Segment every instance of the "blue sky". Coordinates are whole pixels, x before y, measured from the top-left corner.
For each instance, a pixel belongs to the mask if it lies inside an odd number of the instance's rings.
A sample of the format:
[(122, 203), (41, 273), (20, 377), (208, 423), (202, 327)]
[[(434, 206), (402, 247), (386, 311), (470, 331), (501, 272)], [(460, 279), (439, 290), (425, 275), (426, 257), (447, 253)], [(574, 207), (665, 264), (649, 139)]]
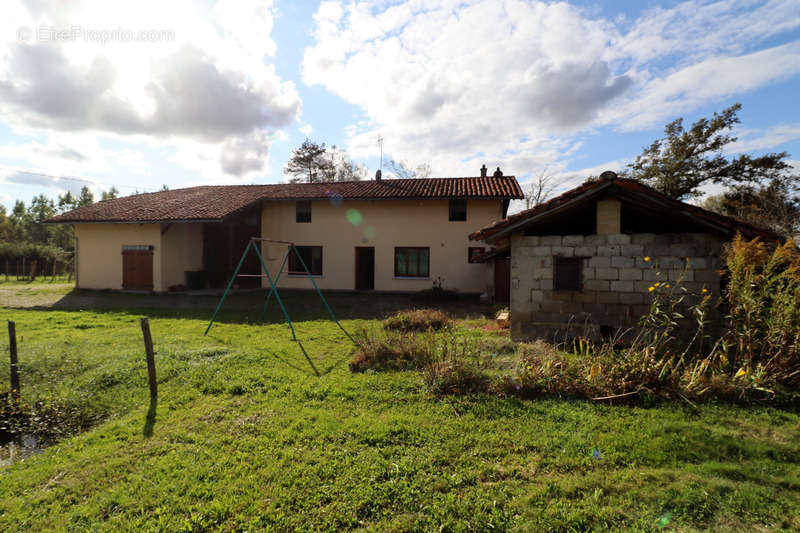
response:
[(271, 183), (285, 180), (282, 170), (292, 151), (307, 137), (340, 148), (373, 175), (378, 165), (378, 135), (384, 138), (384, 154), (413, 166), (429, 164), (435, 176), (476, 175), (481, 164), (500, 168), (525, 182), (546, 171), (563, 190), (604, 169), (620, 169), (662, 132), (664, 123), (682, 116), (687, 124), (739, 101), (743, 104), (734, 152), (788, 151), (796, 162), (800, 157), (800, 2), (792, 0), (534, 2), (489, 0), (449, 1), (298, 2), (246, 0), (143, 2), (13, 0), (4, 3), (4, 19), (0, 26), (0, 202), (8, 207), (40, 193), (54, 196), (87, 185), (97, 194), (114, 185), (124, 193), (216, 183)]

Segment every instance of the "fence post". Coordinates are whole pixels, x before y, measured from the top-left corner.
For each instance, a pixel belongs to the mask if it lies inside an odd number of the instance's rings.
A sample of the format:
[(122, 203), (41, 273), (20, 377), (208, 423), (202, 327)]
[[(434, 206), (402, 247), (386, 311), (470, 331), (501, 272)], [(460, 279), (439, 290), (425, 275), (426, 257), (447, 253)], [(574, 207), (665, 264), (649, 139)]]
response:
[(151, 400), (155, 400), (157, 396), (157, 389), (155, 365), (153, 347), (148, 318), (141, 318), (141, 326), (143, 334), (145, 347), (148, 370), (148, 376)]
[(17, 349), (15, 327), (15, 321), (8, 321), (10, 356), (10, 373), (11, 395), (15, 402), (18, 402), (20, 397), (20, 385), (18, 371), (18, 366)]

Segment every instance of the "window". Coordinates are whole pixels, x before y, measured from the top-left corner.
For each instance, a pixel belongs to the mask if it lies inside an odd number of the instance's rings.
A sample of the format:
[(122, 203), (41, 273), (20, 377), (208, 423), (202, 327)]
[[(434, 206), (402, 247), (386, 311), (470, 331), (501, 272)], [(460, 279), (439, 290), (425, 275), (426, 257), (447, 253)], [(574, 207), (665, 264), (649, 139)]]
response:
[[(319, 276), (323, 275), (322, 246), (297, 246), (296, 249), (311, 274)], [(288, 272), (291, 274), (306, 274), (306, 271), (298, 258), (296, 253), (292, 252), (289, 256), (289, 263)]]
[(467, 209), (466, 200), (450, 200), (449, 205), (449, 221), (467, 221)]
[(564, 291), (578, 291), (582, 290), (582, 270), (583, 258), (579, 257), (554, 257), (554, 286), (555, 290)]
[(429, 247), (397, 247), (395, 250), (395, 277), (418, 277), (425, 278), (429, 277)]
[(468, 263), (476, 263), (475, 258), (480, 255), (484, 253), (485, 249), (484, 247), (468, 247)]
[(296, 201), (296, 223), (310, 223), (312, 220), (311, 201)]

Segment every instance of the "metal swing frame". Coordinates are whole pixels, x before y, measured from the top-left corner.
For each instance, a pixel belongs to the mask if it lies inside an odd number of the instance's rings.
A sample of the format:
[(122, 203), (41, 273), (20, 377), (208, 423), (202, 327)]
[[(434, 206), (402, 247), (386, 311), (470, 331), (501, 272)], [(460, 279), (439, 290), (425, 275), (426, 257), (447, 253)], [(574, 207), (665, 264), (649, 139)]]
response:
[[(261, 315), (261, 320), (263, 320), (273, 293), (288, 324), (291, 331), (293, 341), (297, 341), (296, 332), (290, 317), (280, 296), (277, 286), (289, 256), (294, 252), (296, 256), (332, 319), (343, 332), (352, 340), (351, 336), (342, 326), (319, 288), (298, 250), (293, 242), (261, 238), (251, 237), (230, 280), (229, 281), (205, 331), (204, 336), (208, 334), (217, 316), (237, 277), (266, 277), (270, 285), (270, 290), (264, 304)], [(288, 246), (287, 252), (283, 259), (280, 269), (276, 277), (272, 278), (261, 253), (259, 243), (269, 243), (284, 244)], [(256, 254), (264, 274), (239, 274), (245, 258), (251, 248)]]

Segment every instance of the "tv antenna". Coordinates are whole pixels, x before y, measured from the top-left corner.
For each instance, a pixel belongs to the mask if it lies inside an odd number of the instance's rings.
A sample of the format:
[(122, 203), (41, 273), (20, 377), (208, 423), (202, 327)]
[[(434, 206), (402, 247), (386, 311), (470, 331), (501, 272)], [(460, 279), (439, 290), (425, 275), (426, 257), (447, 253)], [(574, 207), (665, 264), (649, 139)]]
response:
[(383, 144), (384, 138), (379, 134), (377, 138), (377, 142), (380, 150), (380, 169), (382, 172), (382, 154)]

